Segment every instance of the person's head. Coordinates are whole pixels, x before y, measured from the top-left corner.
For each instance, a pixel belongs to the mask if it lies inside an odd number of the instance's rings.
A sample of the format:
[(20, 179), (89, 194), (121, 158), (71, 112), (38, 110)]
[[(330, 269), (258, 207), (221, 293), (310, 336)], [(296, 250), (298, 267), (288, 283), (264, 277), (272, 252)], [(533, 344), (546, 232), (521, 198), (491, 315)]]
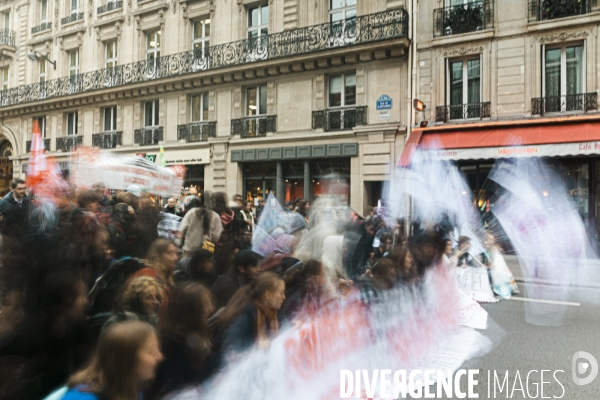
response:
[(232, 200), (240, 206), (242, 206), (243, 201), (243, 197), (239, 194), (235, 194)]
[(471, 239), (469, 237), (465, 236), (460, 236), (459, 239), (458, 246), (459, 250), (466, 251), (470, 248), (471, 243)]
[(22, 179), (16, 178), (17, 179), (13, 179), (11, 186), (13, 190), (14, 197), (18, 199), (22, 199), (25, 196), (26, 192), (26, 185), (24, 181)]
[(408, 246), (411, 254), (417, 267), (418, 276), (422, 277), (427, 269), (437, 264), (442, 256), (445, 246), (444, 237), (442, 233), (435, 231), (426, 231), (426, 232), (415, 236), (409, 242)]
[(214, 263), (212, 258), (212, 254), (209, 250), (200, 249), (193, 253), (189, 262), (189, 268), (192, 279), (194, 280), (205, 275), (213, 273), (214, 269)]
[(166, 315), (160, 320), (161, 334), (179, 337), (190, 341), (199, 338), (203, 340), (208, 340), (209, 336), (208, 327), (208, 317), (214, 313), (214, 303), (210, 290), (198, 283), (188, 283), (184, 285), (175, 287), (169, 299)]
[(297, 207), (298, 211), (302, 214), (307, 214), (310, 208), (310, 206), (309, 202), (305, 199), (300, 199), (297, 203)]
[(173, 197), (172, 197), (167, 200), (167, 204), (169, 208), (174, 208), (176, 205), (176, 199)]
[(376, 228), (372, 222), (370, 221), (366, 221), (364, 224), (364, 228), (367, 235), (372, 236), (374, 236), (376, 232)]
[(259, 204), (259, 206), (263, 206), (264, 207), (266, 203), (266, 199), (264, 198), (260, 198), (258, 202)]
[(371, 269), (371, 271), (373, 278), (372, 280), (375, 288), (383, 290), (387, 290), (392, 288), (395, 282), (396, 276), (396, 271), (397, 267), (391, 259), (381, 258)]
[(137, 321), (127, 321), (111, 325), (100, 337), (95, 351), (87, 367), (70, 378), (67, 385), (71, 388), (84, 385), (86, 391), (101, 395), (112, 400), (124, 400), (137, 399), (142, 388), (154, 378), (156, 369), (163, 358), (159, 348), (159, 342), (154, 328), (145, 322)]
[(211, 195), (211, 207), (213, 211), (220, 215), (225, 212), (229, 213), (228, 198), (227, 194), (223, 192), (216, 192)]
[(496, 241), (494, 236), (492, 233), (488, 232), (486, 232), (485, 235), (484, 243), (483, 243), (486, 249), (490, 249), (494, 247), (496, 245)]
[(161, 286), (154, 278), (148, 277), (138, 277), (131, 280), (125, 289), (122, 296), (122, 306), (123, 310), (138, 314), (151, 316), (157, 314), (163, 295)]
[(291, 201), (287, 203), (287, 206), (288, 210), (293, 211), (295, 207), (295, 206), (294, 202), (291, 202)]
[(164, 238), (159, 238), (152, 243), (147, 253), (146, 260), (148, 264), (158, 272), (161, 278), (165, 280), (165, 284), (169, 286), (173, 286), (173, 275), (179, 256), (177, 248), (172, 240)]
[(106, 189), (106, 188), (105, 184), (101, 182), (96, 182), (98, 183), (93, 184), (92, 189), (93, 190), (99, 195), (97, 196), (103, 196)]
[(452, 253), (453, 252), (453, 248), (452, 241), (449, 239), (445, 239), (445, 245), (444, 254), (449, 257)]
[(233, 259), (237, 253), (241, 250), (241, 244), (236, 240), (230, 240), (217, 247), (214, 255), (215, 271), (217, 276), (223, 273), (229, 268), (230, 268), (233, 262)]
[(243, 229), (240, 233), (240, 237), (242, 242), (247, 245), (251, 243), (253, 234), (249, 229)]
[(246, 200), (242, 201), (242, 206), (244, 211), (248, 212), (252, 211), (252, 203)]
[(400, 281), (409, 282), (415, 278), (417, 274), (417, 267), (413, 257), (409, 249), (406, 247), (400, 245), (396, 245), (392, 250), (390, 259), (394, 262), (394, 266), (396, 270), (396, 275)]
[(384, 251), (382, 252), (387, 252), (391, 250), (393, 245), (393, 237), (389, 234), (382, 234), (380, 238), (380, 245), (379, 247)]
[(189, 190), (189, 194), (193, 196), (197, 196), (198, 194), (198, 192), (197, 187), (193, 186), (191, 186)]
[(255, 299), (260, 301), (265, 307), (274, 311), (279, 309), (285, 299), (285, 284), (283, 279), (277, 274), (273, 272), (265, 272), (257, 276), (255, 283)]
[(78, 206), (83, 209), (89, 211), (94, 212), (98, 211), (98, 209), (100, 202), (100, 196), (97, 191), (93, 190), (82, 190), (77, 197)]
[(140, 186), (135, 184), (133, 184), (128, 186), (127, 191), (130, 195), (134, 196), (135, 201), (139, 200), (140, 197), (142, 197), (142, 190)]
[(259, 264), (262, 257), (258, 254), (250, 250), (245, 250), (237, 252), (233, 259), (233, 263), (236, 269), (236, 273), (240, 275), (247, 281), (253, 280), (258, 276), (259, 272)]

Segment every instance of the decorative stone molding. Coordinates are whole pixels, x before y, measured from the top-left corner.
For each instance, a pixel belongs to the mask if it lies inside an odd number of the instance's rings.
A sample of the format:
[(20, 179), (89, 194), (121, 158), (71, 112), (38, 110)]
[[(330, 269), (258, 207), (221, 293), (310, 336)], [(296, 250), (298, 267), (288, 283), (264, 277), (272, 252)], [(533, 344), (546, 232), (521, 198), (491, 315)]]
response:
[(99, 26), (96, 26), (95, 29), (96, 37), (96, 39), (99, 43), (101, 40), (101, 31)]
[(171, 0), (171, 4), (172, 10), (175, 15), (176, 12), (177, 4), (177, 0)]
[(556, 33), (546, 36), (542, 36), (538, 38), (539, 44), (545, 44), (555, 42), (559, 42), (576, 39), (584, 39), (589, 36), (589, 32), (585, 31), (581, 31), (579, 32), (566, 32)]
[(462, 47), (457, 49), (449, 50), (443, 52), (444, 57), (460, 56), (470, 54), (482, 53), (485, 47), (481, 46), (474, 46), (472, 47)]

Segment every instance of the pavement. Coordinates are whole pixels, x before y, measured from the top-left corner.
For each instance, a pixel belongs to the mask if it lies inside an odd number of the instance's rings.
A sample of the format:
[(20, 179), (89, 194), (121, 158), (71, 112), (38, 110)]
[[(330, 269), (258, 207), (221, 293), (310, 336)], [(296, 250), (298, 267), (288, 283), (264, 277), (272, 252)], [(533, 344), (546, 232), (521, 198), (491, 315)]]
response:
[[(560, 270), (557, 272), (556, 261), (546, 260), (542, 260), (538, 263), (541, 265), (536, 274), (525, 274), (522, 267), (524, 260), (514, 255), (505, 255), (504, 258), (515, 279), (519, 283), (528, 282), (548, 285), (565, 286), (583, 287), (600, 289), (600, 260), (589, 260), (581, 267), (586, 273), (580, 273), (572, 278), (570, 282), (566, 282), (560, 279)], [(544, 265), (551, 264), (556, 267), (554, 270), (545, 269)]]

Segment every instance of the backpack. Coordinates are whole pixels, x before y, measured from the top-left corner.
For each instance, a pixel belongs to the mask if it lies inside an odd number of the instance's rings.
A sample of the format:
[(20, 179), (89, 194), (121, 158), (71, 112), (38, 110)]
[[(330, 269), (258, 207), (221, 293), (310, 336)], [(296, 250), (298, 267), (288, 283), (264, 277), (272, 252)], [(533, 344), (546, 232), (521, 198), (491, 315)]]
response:
[(136, 272), (146, 266), (142, 260), (135, 258), (125, 257), (113, 263), (96, 281), (88, 296), (92, 315), (109, 312), (114, 309), (115, 302), (122, 289), (123, 284)]

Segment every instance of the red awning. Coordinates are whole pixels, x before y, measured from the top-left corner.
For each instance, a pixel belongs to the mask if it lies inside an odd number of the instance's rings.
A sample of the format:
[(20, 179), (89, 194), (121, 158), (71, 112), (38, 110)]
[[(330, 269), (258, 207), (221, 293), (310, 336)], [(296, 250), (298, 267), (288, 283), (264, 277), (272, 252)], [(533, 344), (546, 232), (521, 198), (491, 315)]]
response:
[[(413, 155), (416, 150), (470, 149), (485, 148), (489, 150), (493, 148), (519, 147), (535, 145), (555, 145), (565, 143), (579, 143), (600, 141), (600, 116), (586, 117), (568, 118), (484, 123), (465, 125), (448, 125), (437, 127), (414, 129), (409, 137), (397, 166), (405, 167), (409, 165)], [(483, 152), (489, 155), (490, 151)]]

